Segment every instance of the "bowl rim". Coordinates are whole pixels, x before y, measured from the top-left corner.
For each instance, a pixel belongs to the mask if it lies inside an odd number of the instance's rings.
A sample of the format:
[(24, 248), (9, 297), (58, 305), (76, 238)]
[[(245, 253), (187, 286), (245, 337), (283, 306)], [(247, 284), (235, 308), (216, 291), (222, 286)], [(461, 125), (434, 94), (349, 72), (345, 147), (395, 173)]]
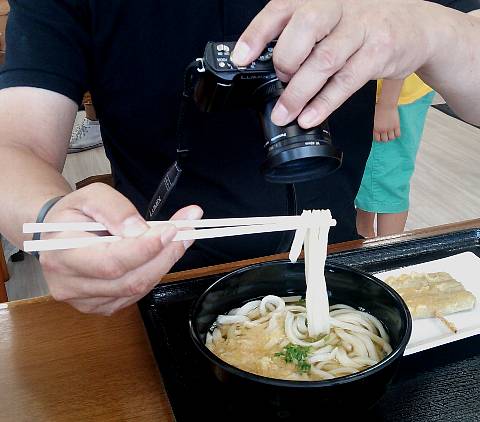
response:
[[(404, 300), (394, 289), (384, 282), (370, 274), (366, 272), (340, 264), (334, 263), (325, 263), (325, 270), (337, 270), (351, 272), (366, 278), (385, 289), (390, 295), (402, 305), (403, 311), (402, 317), (405, 321), (405, 331), (398, 345), (391, 353), (376, 364), (357, 373), (339, 377), (328, 380), (305, 381), (301, 380), (286, 380), (266, 377), (243, 370), (229, 364), (221, 359), (207, 348), (201, 340), (194, 327), (193, 321), (194, 317), (198, 314), (200, 305), (204, 299), (216, 285), (224, 282), (224, 280), (260, 267), (262, 268), (280, 264), (291, 264), (291, 260), (286, 259), (277, 260), (253, 264), (233, 271), (222, 276), (204, 291), (195, 301), (189, 313), (189, 331), (191, 339), (198, 350), (212, 363), (226, 371), (241, 378), (275, 387), (301, 388), (326, 388), (346, 384), (366, 378), (383, 370), (383, 369), (402, 357), (411, 335), (412, 327), (412, 320), (410, 312)], [(303, 259), (296, 262), (302, 263)]]

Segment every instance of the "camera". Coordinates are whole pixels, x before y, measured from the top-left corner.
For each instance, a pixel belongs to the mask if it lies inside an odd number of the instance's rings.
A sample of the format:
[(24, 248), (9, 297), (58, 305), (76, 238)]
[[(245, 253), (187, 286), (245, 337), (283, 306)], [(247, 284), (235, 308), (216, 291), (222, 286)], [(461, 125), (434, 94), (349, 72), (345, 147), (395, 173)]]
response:
[(197, 75), (193, 90), (193, 98), (200, 110), (208, 112), (232, 110), (250, 107), (258, 111), (265, 138), (266, 158), (262, 166), (262, 171), (267, 181), (275, 183), (298, 183), (320, 178), (332, 173), (341, 166), (342, 154), (332, 143), (327, 121), (314, 128), (307, 130), (301, 128), (295, 121), (283, 127), (274, 125), (270, 117), (274, 106), (285, 88), (285, 84), (280, 81), (276, 75), (272, 60), (275, 42), (270, 43), (258, 58), (248, 66), (238, 68), (229, 58), (235, 46), (235, 42), (207, 42), (203, 58), (197, 59)]

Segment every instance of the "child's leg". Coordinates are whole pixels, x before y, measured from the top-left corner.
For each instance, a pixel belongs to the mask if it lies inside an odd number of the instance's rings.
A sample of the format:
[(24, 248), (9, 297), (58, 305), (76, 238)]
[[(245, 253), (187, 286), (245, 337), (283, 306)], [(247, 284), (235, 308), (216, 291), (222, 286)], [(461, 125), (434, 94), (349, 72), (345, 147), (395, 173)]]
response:
[(402, 233), (404, 230), (408, 215), (408, 210), (403, 212), (397, 213), (377, 213), (377, 236), (385, 236)]
[(397, 141), (396, 150), (399, 166), (391, 176), (389, 189), (397, 191), (390, 193), (390, 205), (377, 214), (377, 236), (386, 236), (401, 233), (404, 231), (408, 215), (409, 201), (410, 183), (414, 170), (416, 157), (422, 136), (428, 110), (434, 95), (433, 91), (411, 104), (399, 106), (399, 110), (402, 135)]
[(385, 168), (391, 170), (378, 179), (378, 188), (384, 192), (384, 202), (377, 210), (377, 236), (386, 236), (400, 233), (404, 231), (408, 214), (409, 204), (410, 182), (414, 171), (416, 158), (421, 139), (428, 110), (434, 95), (433, 91), (413, 103), (399, 106), (401, 129), (402, 133), (401, 137), (384, 145), (385, 160), (383, 161)]
[(358, 208), (357, 207), (356, 223), (357, 231), (359, 235), (365, 238), (370, 238), (375, 237), (374, 222), (376, 213), (365, 211)]

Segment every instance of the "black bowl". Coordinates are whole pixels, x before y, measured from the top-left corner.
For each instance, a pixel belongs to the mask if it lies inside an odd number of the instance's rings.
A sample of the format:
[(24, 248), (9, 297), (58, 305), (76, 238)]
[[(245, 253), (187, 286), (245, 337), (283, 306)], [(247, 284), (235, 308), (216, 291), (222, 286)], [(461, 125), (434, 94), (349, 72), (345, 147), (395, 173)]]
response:
[(205, 345), (206, 334), (219, 314), (223, 314), (251, 300), (260, 298), (269, 294), (281, 296), (304, 294), (306, 289), (303, 262), (293, 264), (288, 261), (276, 261), (249, 266), (224, 276), (207, 289), (195, 303), (190, 318), (190, 335), (197, 349), (210, 363), (215, 375), (224, 385), (230, 395), (242, 394), (241, 410), (247, 412), (269, 409), (269, 415), (284, 416), (299, 416), (304, 413), (309, 414), (313, 408), (321, 410), (323, 415), (332, 413), (343, 414), (369, 408), (381, 397), (392, 378), (405, 349), (411, 334), (411, 317), (406, 305), (400, 296), (390, 287), (371, 275), (339, 265), (326, 265), (325, 272), (330, 304), (343, 303), (358, 309), (365, 310), (379, 319), (389, 334), (393, 351), (379, 363), (359, 373), (324, 381), (293, 381), (268, 378), (247, 372), (230, 365), (217, 357)]

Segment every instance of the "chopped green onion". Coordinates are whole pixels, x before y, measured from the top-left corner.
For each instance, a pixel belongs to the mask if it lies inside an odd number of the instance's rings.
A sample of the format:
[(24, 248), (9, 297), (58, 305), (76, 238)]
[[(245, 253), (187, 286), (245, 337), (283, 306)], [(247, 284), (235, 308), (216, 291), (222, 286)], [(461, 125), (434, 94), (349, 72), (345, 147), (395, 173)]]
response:
[(284, 347), (282, 351), (275, 353), (275, 357), (282, 357), (286, 363), (294, 363), (296, 366), (299, 373), (307, 373), (311, 370), (311, 365), (307, 359), (312, 347), (289, 344)]

